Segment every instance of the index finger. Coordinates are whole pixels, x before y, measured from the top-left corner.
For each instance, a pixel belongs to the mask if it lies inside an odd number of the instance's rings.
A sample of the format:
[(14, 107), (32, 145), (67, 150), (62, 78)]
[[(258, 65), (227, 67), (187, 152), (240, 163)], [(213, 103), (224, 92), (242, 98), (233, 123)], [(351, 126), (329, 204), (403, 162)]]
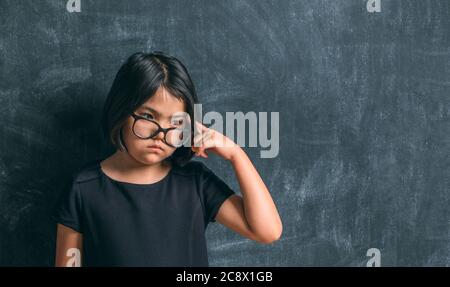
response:
[(199, 130), (203, 131), (207, 131), (208, 128), (200, 122), (198, 121), (196, 121), (196, 125)]

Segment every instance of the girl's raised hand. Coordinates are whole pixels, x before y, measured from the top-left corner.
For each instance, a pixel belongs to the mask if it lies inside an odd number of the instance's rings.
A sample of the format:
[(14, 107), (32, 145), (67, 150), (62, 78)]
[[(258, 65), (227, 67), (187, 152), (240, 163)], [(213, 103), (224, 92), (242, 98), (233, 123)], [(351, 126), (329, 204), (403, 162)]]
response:
[(194, 137), (194, 144), (191, 148), (197, 156), (208, 158), (207, 150), (210, 151), (227, 160), (231, 160), (236, 152), (240, 147), (229, 138), (217, 131), (213, 129), (208, 128), (199, 122), (197, 120), (195, 123), (197, 131), (196, 135)]

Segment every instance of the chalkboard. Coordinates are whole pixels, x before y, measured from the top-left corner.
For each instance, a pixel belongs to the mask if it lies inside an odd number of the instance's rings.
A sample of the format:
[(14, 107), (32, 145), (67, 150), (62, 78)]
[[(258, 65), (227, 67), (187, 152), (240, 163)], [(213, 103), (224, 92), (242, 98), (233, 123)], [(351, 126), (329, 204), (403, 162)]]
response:
[[(210, 266), (367, 266), (378, 251), (381, 266), (450, 266), (450, 16), (450, 0), (387, 0), (373, 1), (359, 0), (337, 1), (328, 0), (244, 1), (143, 1), (80, 0), (79, 12), (64, 1), (0, 0), (0, 265), (28, 266), (32, 265), (53, 266), (55, 250), (55, 227), (50, 216), (59, 197), (65, 189), (73, 173), (87, 162), (111, 153), (100, 133), (100, 111), (119, 66), (134, 52), (160, 50), (178, 58), (186, 65), (195, 83), (204, 111), (231, 112), (279, 112), (280, 147), (278, 157), (260, 158), (260, 147), (244, 147), (270, 190), (283, 220), (283, 236), (271, 245), (262, 245), (241, 237), (219, 224), (211, 224), (207, 230)], [(231, 166), (215, 156), (204, 162), (238, 192), (239, 188)]]

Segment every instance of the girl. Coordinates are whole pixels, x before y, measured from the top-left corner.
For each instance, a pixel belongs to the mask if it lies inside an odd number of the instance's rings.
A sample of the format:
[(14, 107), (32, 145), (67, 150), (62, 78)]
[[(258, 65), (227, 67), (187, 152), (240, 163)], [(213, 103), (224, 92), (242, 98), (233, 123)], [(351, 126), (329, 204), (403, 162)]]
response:
[[(89, 163), (76, 174), (56, 213), (57, 225), (56, 266), (208, 266), (205, 230), (209, 222), (218, 222), (243, 236), (268, 245), (281, 237), (282, 223), (274, 203), (263, 181), (245, 152), (229, 138), (199, 123), (191, 124), (194, 104), (198, 102), (193, 83), (184, 65), (177, 59), (161, 52), (132, 54), (118, 72), (105, 102), (102, 119), (102, 130), (116, 148), (116, 152), (108, 158)], [(207, 159), (208, 152), (212, 152), (232, 164), (243, 196), (238, 195), (203, 163), (189, 160), (195, 155)], [(202, 133), (187, 139), (181, 131), (192, 130), (195, 124)]]

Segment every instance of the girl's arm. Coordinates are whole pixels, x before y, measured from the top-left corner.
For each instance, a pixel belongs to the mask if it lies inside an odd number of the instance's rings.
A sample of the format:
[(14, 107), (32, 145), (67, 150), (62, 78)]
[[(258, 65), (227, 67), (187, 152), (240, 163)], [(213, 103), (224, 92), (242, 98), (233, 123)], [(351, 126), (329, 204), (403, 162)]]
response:
[(61, 224), (57, 224), (57, 235), (56, 250), (55, 267), (77, 267), (81, 266), (82, 248), (82, 234), (72, 229)]
[(211, 151), (216, 154), (229, 161), (232, 165), (239, 183), (242, 196), (234, 195), (227, 199), (220, 208), (216, 216), (216, 220), (222, 224), (245, 237), (263, 243), (268, 244), (280, 239), (282, 232), (282, 223), (276, 207), (268, 190), (256, 169), (244, 151), (244, 150), (228, 138), (213, 129), (209, 129), (198, 122), (197, 127), (202, 131), (202, 135), (197, 135), (194, 139), (194, 143), (201, 143), (199, 147), (191, 147), (198, 156), (208, 157), (206, 150)]

